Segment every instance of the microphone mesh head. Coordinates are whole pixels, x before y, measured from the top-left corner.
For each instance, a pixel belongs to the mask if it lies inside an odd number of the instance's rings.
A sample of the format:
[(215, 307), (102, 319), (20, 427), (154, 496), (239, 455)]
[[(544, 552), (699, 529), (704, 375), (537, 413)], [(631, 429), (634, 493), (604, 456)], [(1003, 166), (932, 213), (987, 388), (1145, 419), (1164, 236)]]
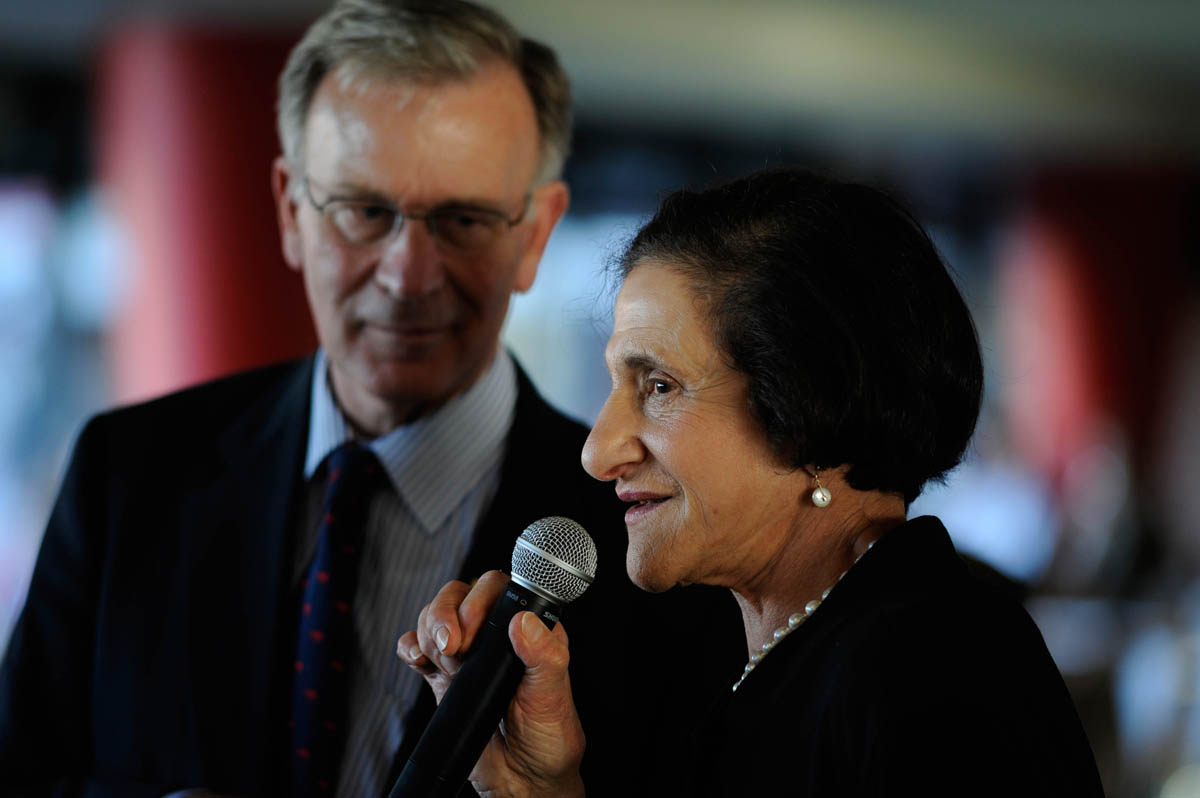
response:
[(512, 555), (512, 577), (565, 603), (573, 601), (583, 594), (594, 577), (597, 564), (597, 554), (594, 542), (584, 528), (573, 520), (556, 516), (541, 519), (529, 525), (521, 534)]

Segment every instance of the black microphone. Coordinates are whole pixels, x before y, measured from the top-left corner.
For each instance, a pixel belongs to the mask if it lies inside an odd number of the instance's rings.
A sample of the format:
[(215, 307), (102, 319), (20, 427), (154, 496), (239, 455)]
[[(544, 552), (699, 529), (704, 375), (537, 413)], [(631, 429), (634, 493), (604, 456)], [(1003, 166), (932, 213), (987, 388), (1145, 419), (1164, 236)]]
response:
[(581, 596), (594, 579), (597, 561), (595, 544), (581, 525), (564, 517), (548, 517), (532, 523), (519, 535), (513, 554), (510, 582), (477, 635), (390, 794), (390, 798), (453, 798), (465, 782), (507, 709), (526, 670), (514, 650), (507, 634), (510, 620), (518, 611), (530, 610), (552, 629), (559, 619), (562, 607)]

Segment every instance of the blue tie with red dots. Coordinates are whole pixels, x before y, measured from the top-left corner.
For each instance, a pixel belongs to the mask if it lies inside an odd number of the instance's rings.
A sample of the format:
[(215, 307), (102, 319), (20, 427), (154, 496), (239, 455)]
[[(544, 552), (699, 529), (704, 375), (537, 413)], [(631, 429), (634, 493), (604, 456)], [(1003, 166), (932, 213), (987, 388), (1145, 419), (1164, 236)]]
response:
[(355, 644), (351, 608), (357, 583), (359, 558), (368, 503), (382, 472), (374, 453), (353, 441), (340, 446), (327, 457), (327, 486), (316, 552), (302, 584), (303, 594), (294, 672), (292, 727), (292, 796), (330, 796), (336, 792), (339, 765), (345, 741), (348, 666)]

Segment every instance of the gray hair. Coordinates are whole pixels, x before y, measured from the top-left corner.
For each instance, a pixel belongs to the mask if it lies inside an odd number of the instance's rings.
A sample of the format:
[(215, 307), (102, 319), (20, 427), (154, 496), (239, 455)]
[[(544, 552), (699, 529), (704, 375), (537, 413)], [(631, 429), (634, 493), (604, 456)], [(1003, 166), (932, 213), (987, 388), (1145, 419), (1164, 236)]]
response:
[(569, 147), (571, 125), (569, 81), (551, 48), (522, 36), (502, 17), (492, 10), (461, 0), (340, 0), (314, 23), (292, 51), (280, 79), (276, 122), (285, 157), (296, 169), (303, 163), (307, 114), (318, 86), (328, 73), (338, 68), (349, 70), (349, 75), (432, 83), (464, 79), (476, 74), (482, 65), (498, 60), (510, 64), (519, 72), (536, 112), (539, 135), (538, 183), (559, 178)]

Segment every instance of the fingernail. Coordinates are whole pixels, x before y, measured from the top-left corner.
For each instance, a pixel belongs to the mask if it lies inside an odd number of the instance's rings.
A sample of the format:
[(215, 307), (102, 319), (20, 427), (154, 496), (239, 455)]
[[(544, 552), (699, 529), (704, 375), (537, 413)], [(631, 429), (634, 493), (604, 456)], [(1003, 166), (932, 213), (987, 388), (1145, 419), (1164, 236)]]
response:
[(444, 651), (448, 642), (449, 637), (448, 630), (444, 626), (438, 628), (435, 632), (435, 640), (439, 649)]
[(527, 612), (522, 619), (522, 630), (528, 641), (536, 644), (547, 630), (543, 623), (532, 613)]
[(415, 662), (421, 659), (423, 653), (419, 646), (414, 646), (408, 649), (408, 656), (411, 661)]

